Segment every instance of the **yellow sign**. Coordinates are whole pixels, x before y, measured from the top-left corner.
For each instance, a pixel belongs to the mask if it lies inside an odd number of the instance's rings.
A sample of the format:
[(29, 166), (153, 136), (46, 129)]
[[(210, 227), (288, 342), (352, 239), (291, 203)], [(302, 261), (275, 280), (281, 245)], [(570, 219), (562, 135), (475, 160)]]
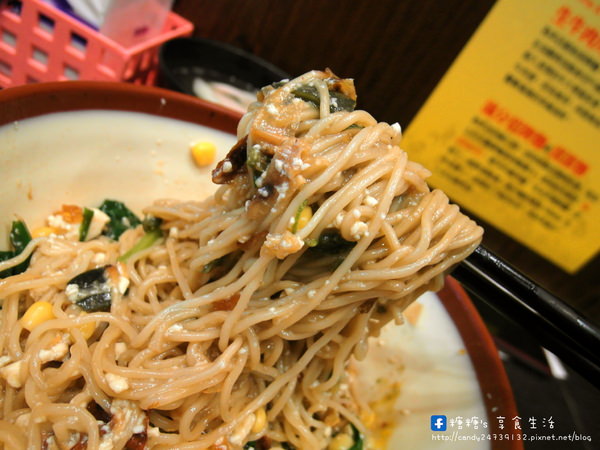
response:
[(576, 272), (600, 250), (600, 0), (499, 0), (406, 131), (403, 146), (410, 156), (432, 170), (431, 184), (446, 191), (453, 200), (570, 273)]

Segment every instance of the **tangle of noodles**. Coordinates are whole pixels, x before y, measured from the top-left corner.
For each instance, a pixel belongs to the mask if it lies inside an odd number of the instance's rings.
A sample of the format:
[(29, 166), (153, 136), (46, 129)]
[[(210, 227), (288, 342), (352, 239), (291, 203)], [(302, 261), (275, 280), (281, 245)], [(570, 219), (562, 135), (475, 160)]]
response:
[[(222, 185), (214, 196), (201, 202), (158, 201), (143, 212), (161, 219), (166, 238), (118, 264), (117, 260), (143, 233), (140, 227), (126, 231), (117, 242), (103, 236), (85, 242), (58, 236), (35, 238), (20, 256), (0, 264), (0, 271), (32, 255), (30, 267), (25, 272), (0, 280), (1, 317), (0, 334), (0, 439), (6, 448), (88, 448), (235, 449), (258, 440), (257, 448), (321, 449), (352, 424), (361, 432), (367, 432), (360, 419), (369, 407), (348, 384), (347, 361), (365, 356), (368, 336), (375, 336), (388, 321), (401, 319), (402, 310), (426, 290), (440, 289), (445, 271), (467, 256), (479, 244), (483, 230), (451, 204), (444, 192), (429, 189), (425, 181), (430, 172), (410, 160), (400, 146), (400, 127), (378, 122), (367, 112), (339, 105), (355, 98), (353, 83), (326, 72), (312, 71), (293, 80), (264, 88), (238, 125), (238, 143), (213, 172), (213, 180)], [(65, 291), (67, 283), (78, 274), (107, 264), (118, 265), (129, 280), (128, 291), (113, 290), (110, 311), (83, 313)], [(19, 318), (36, 301), (50, 302), (53, 316), (28, 332)], [(302, 97), (301, 90), (314, 94), (313, 99)], [(93, 324), (91, 337), (83, 334)]]

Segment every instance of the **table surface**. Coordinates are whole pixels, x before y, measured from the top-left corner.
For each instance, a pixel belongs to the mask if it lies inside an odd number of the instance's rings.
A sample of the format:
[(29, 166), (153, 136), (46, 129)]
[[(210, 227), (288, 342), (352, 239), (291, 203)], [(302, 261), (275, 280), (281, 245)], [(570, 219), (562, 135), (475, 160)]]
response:
[[(590, 450), (600, 448), (600, 428), (597, 423), (600, 416), (600, 384), (593, 385), (566, 366), (567, 379), (558, 379), (552, 375), (545, 356), (535, 337), (530, 335), (521, 327), (501, 316), (484, 303), (474, 299), (475, 305), (482, 316), (494, 338), (512, 387), (518, 411), (523, 423), (523, 431), (531, 435), (540, 435), (544, 434), (590, 436), (591, 442), (580, 440), (567, 442), (547, 441), (529, 442), (525, 444), (525, 449), (565, 449)], [(555, 428), (551, 430), (539, 426), (542, 419), (552, 417)], [(529, 418), (537, 418), (537, 431), (530, 430)]]

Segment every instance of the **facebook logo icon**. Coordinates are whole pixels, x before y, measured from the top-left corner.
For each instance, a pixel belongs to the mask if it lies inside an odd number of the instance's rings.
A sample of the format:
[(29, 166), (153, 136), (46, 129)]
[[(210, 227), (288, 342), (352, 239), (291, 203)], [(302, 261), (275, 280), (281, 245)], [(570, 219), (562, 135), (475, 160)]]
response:
[(431, 418), (431, 430), (434, 431), (446, 431), (447, 427), (447, 419), (445, 415), (432, 415)]

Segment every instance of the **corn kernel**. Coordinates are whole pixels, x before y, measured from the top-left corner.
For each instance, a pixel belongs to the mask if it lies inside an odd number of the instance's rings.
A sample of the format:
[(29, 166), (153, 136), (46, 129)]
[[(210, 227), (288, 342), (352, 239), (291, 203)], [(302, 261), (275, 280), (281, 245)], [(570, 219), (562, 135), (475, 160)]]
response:
[(349, 434), (341, 433), (333, 437), (333, 438), (329, 444), (328, 450), (349, 450), (354, 444), (354, 440)]
[(293, 217), (288, 227), (289, 231), (296, 232), (300, 230), (306, 226), (312, 217), (312, 210), (310, 206), (306, 206), (302, 208), (299, 214), (297, 213), (296, 217)]
[(33, 230), (31, 234), (33, 238), (43, 237), (47, 237), (52, 234), (61, 234), (61, 231), (53, 227), (46, 226), (42, 226), (37, 228)]
[[(87, 322), (83, 324), (78, 326), (78, 328), (86, 340), (90, 338), (94, 332), (96, 328), (96, 322)], [(84, 312), (82, 312), (80, 316), (83, 316), (88, 314)]]
[(266, 412), (264, 408), (259, 408), (255, 413), (256, 418), (254, 423), (252, 429), (251, 428), (252, 433), (258, 433), (262, 431), (265, 427), (266, 425), (266, 418), (267, 420)]
[(360, 418), (365, 427), (369, 428), (374, 425), (376, 418), (375, 413), (371, 410), (366, 410), (361, 413)]
[(310, 206), (305, 206), (307, 207), (303, 208), (300, 214), (298, 219), (297, 230), (300, 230), (306, 226), (312, 217), (312, 210)]
[(192, 145), (191, 150), (192, 156), (196, 164), (200, 167), (211, 165), (215, 159), (217, 150), (215, 145), (213, 143), (205, 141), (201, 141)]
[(31, 331), (36, 327), (44, 322), (56, 318), (52, 310), (53, 307), (51, 303), (44, 301), (37, 301), (29, 307), (21, 319), (21, 323), (23, 327), (29, 331)]

